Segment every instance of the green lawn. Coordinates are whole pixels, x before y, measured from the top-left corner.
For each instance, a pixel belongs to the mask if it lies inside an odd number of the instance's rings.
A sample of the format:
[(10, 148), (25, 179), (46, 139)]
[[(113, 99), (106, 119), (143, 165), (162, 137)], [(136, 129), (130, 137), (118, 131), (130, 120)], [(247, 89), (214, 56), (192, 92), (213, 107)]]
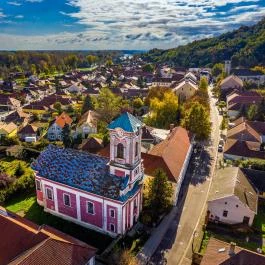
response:
[(52, 215), (48, 213), (44, 212), (43, 208), (37, 204), (36, 199), (34, 192), (28, 194), (22, 194), (15, 196), (9, 200), (5, 203), (5, 207), (9, 210), (23, 216), (28, 219), (39, 225), (46, 224), (72, 236), (77, 238), (99, 249), (99, 254), (111, 243), (112, 239), (108, 236), (83, 227)]
[(238, 237), (235, 235), (232, 236), (218, 233), (218, 234), (211, 231), (206, 231), (205, 230), (204, 235), (199, 252), (203, 255), (204, 254), (208, 244), (210, 237), (216, 238), (217, 239), (228, 243), (233, 242), (235, 242), (237, 246), (251, 250), (256, 252), (257, 248), (259, 248), (262, 246), (256, 242), (255, 242), (250, 239), (247, 243), (245, 239), (247, 235), (243, 238), (242, 237)]

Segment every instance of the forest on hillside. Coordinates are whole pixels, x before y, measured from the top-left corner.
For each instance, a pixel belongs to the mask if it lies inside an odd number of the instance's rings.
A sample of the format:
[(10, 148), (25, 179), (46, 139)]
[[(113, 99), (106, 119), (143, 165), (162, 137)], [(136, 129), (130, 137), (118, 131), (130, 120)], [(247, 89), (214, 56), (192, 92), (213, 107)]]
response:
[(167, 50), (154, 49), (143, 55), (145, 60), (160, 63), (168, 63), (174, 65), (186, 67), (204, 67), (206, 66), (211, 67), (217, 63), (223, 62), (231, 58), (233, 66), (252, 67), (258, 65), (265, 65), (265, 17), (261, 21), (253, 26), (243, 26), (238, 29), (231, 32), (228, 32), (216, 37), (193, 41), (192, 43)]

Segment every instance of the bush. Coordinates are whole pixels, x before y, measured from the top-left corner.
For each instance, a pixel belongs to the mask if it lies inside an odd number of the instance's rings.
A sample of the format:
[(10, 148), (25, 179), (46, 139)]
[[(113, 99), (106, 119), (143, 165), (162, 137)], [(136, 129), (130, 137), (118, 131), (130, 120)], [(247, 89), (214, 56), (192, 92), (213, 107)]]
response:
[(248, 159), (250, 160), (236, 161), (241, 167), (245, 168), (249, 168), (257, 170), (265, 171), (265, 160), (253, 159)]
[(20, 162), (17, 166), (15, 173), (16, 178), (17, 177), (21, 177), (25, 172), (25, 171), (21, 165), (21, 164)]

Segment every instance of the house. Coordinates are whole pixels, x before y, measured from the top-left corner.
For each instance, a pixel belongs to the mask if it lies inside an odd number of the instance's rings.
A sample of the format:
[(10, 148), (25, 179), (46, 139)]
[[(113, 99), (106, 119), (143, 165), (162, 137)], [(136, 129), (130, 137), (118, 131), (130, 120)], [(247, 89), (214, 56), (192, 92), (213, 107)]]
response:
[(12, 122), (8, 123), (0, 123), (0, 140), (3, 137), (12, 137), (16, 136), (18, 127), (17, 126), (17, 125)]
[(238, 91), (233, 91), (231, 94), (227, 95), (226, 99), (227, 103), (227, 113), (229, 118), (232, 119), (236, 119), (241, 113), (246, 111), (248, 107), (254, 104), (261, 104), (264, 98), (258, 93), (254, 91), (246, 91), (242, 92)]
[(146, 179), (149, 177), (153, 177), (154, 173), (157, 168), (161, 168), (167, 175), (170, 182), (172, 182), (174, 189), (174, 195), (173, 202), (175, 206), (177, 204), (180, 189), (185, 176), (186, 172), (192, 152), (193, 147), (192, 138), (188, 132), (188, 131), (181, 127), (175, 127), (165, 140), (156, 145), (147, 153), (142, 153), (142, 156), (144, 164)]
[(95, 255), (97, 250), (83, 242), (76, 239), (57, 230), (46, 225), (39, 226), (23, 218), (0, 207), (0, 227), (1, 231), (0, 252), (0, 265), (4, 265), (8, 264), (13, 265), (27, 265), (31, 264), (38, 265), (95, 265)]
[(238, 76), (239, 78), (245, 82), (253, 83), (259, 86), (264, 84), (265, 82), (265, 74), (259, 71), (248, 69), (231, 69), (231, 73)]
[(173, 90), (178, 97), (183, 100), (186, 100), (190, 98), (195, 95), (195, 94), (198, 90), (198, 88), (197, 84), (192, 81), (188, 79), (184, 79), (181, 83), (177, 84), (173, 89)]
[(227, 135), (227, 139), (224, 148), (224, 158), (234, 160), (248, 158), (256, 158), (265, 159), (265, 151), (263, 147), (265, 140), (265, 122), (253, 121), (249, 121), (242, 117), (234, 121), (234, 127), (228, 130)]
[(228, 138), (225, 143), (224, 150), (224, 158), (230, 160), (237, 160), (251, 158), (265, 159), (265, 151), (261, 149), (261, 145), (259, 142), (249, 141), (242, 141), (235, 139), (230, 139)]
[(172, 80), (171, 78), (155, 77), (154, 79), (153, 77), (152, 83), (152, 87), (169, 87), (171, 86), (173, 81)]
[(237, 246), (234, 242), (228, 243), (211, 237), (209, 241), (207, 246), (206, 251), (201, 261), (200, 265), (261, 265), (265, 264), (265, 256), (257, 253)]
[(221, 94), (225, 95), (235, 90), (241, 91), (243, 88), (243, 82), (238, 76), (234, 75), (229, 75), (229, 76), (222, 80), (220, 84), (220, 86)]
[(66, 149), (51, 145), (44, 151), (40, 155), (37, 160), (32, 163), (32, 167), (35, 173), (37, 200), (39, 204), (43, 206), (45, 211), (68, 220), (112, 236), (121, 235), (125, 234), (138, 220), (142, 207), (142, 188), (141, 181), (143, 177), (143, 168), (140, 149), (141, 143), (141, 129), (142, 123), (129, 113), (124, 113), (110, 123), (108, 127), (110, 135), (110, 158), (78, 151), (73, 149)]
[(248, 168), (241, 168), (242, 172), (246, 175), (250, 183), (254, 186), (258, 193), (258, 195), (264, 198), (265, 196), (265, 172), (261, 170), (257, 170)]
[(215, 222), (219, 222), (227, 224), (236, 224), (243, 223), (247, 225), (251, 226), (254, 218), (257, 212), (258, 204), (258, 196), (256, 191), (240, 168), (236, 167), (228, 167), (223, 169), (218, 169), (216, 177), (216, 182), (213, 187), (214, 191), (208, 202), (208, 208), (209, 220)]
[(7, 115), (4, 120), (7, 123), (12, 122), (16, 124), (24, 124), (28, 122), (30, 118), (30, 115), (26, 113), (21, 110), (17, 110)]
[(104, 148), (103, 141), (103, 140), (96, 137), (90, 137), (87, 139), (83, 140), (82, 144), (80, 145), (79, 145), (78, 149), (84, 151), (91, 153), (96, 153), (103, 148)]
[(77, 125), (76, 131), (76, 135), (81, 134), (82, 136), (82, 138), (87, 138), (89, 134), (96, 134), (97, 132), (97, 123), (99, 118), (99, 114), (94, 111), (90, 110), (83, 114)]
[(10, 111), (19, 109), (21, 106), (21, 102), (13, 97), (4, 94), (0, 94), (0, 111)]
[(239, 118), (234, 122), (235, 126), (227, 131), (227, 138), (240, 140), (241, 141), (250, 141), (254, 142), (263, 143), (265, 142), (265, 122), (255, 121), (249, 121), (245, 119), (247, 118)]
[(47, 134), (47, 138), (51, 141), (55, 141), (57, 140), (61, 141), (62, 139), (62, 131), (64, 127), (66, 124), (70, 126), (72, 124), (72, 120), (64, 111), (60, 116), (56, 117), (55, 122), (54, 120), (48, 130)]
[(30, 124), (27, 124), (27, 125), (20, 129), (18, 133), (19, 138), (21, 141), (30, 142), (36, 142), (38, 140), (38, 136), (39, 132), (38, 131), (38, 127), (35, 126)]

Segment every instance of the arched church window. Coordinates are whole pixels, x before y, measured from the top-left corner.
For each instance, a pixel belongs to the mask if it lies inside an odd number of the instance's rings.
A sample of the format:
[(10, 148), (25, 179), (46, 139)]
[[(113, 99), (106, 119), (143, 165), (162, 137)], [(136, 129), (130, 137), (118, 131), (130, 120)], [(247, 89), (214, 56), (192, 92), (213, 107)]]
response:
[(139, 150), (138, 142), (136, 142), (135, 145), (135, 157), (139, 156), (138, 155), (138, 148)]
[(119, 158), (123, 159), (124, 157), (124, 148), (123, 144), (119, 143), (117, 146), (117, 158)]

